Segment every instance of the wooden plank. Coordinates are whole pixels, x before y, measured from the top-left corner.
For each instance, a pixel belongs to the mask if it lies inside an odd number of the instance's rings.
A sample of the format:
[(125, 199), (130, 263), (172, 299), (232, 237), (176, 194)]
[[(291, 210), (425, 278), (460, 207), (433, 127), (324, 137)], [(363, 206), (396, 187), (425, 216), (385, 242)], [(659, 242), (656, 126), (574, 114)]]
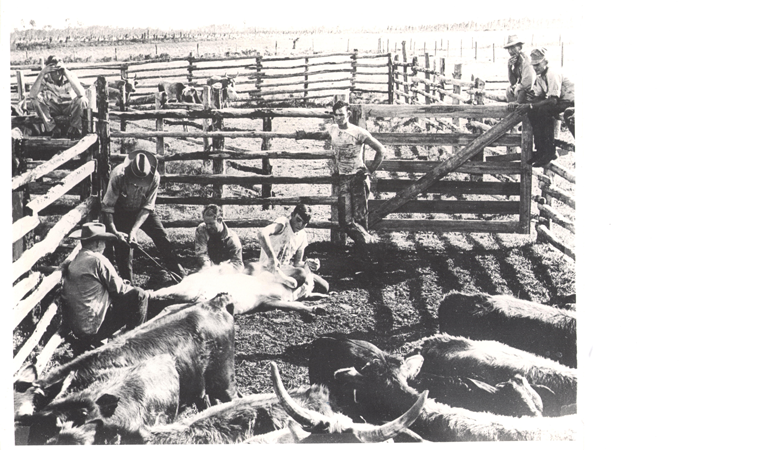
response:
[[(218, 205), (296, 205), (302, 203), (310, 205), (334, 205), (338, 198), (330, 196), (299, 196), (297, 197), (279, 197), (257, 198), (236, 198), (228, 197), (215, 200)], [(157, 204), (199, 205), (206, 205), (211, 203), (211, 199), (207, 198), (199, 198), (167, 197), (163, 196), (156, 199)]]
[(371, 117), (437, 117), (460, 118), (499, 118), (506, 117), (510, 114), (507, 110), (507, 105), (451, 105), (443, 104), (421, 105), (385, 105), (367, 104), (360, 106), (365, 110), (367, 115)]
[[(253, 219), (237, 220), (227, 219), (227, 226), (230, 228), (262, 228), (274, 222), (273, 220), (259, 219)], [(193, 228), (198, 226), (202, 220), (199, 219), (183, 219), (179, 220), (173, 220), (163, 221), (164, 228)], [(312, 220), (306, 228), (319, 229), (337, 229), (339, 228), (336, 222), (328, 221)]]
[(30, 171), (15, 177), (13, 177), (11, 189), (14, 190), (22, 186), (38, 179), (49, 172), (55, 169), (75, 157), (87, 151), (97, 140), (96, 134), (90, 134), (85, 136), (75, 145), (68, 150), (56, 156), (52, 159)]
[(464, 220), (460, 221), (454, 220), (414, 219), (385, 219), (370, 227), (371, 229), (376, 231), (405, 232), (423, 231), (441, 233), (454, 232), (467, 233), (471, 232), (488, 233), (517, 233), (518, 223), (514, 221), (495, 221), (473, 220)]
[(21, 239), (28, 233), (35, 229), (40, 223), (39, 217), (36, 215), (31, 216), (26, 216), (20, 219), (13, 223), (12, 230), (12, 237), (11, 242), (15, 242)]
[(546, 204), (541, 204), (543, 205), (538, 205), (541, 215), (551, 220), (555, 223), (572, 232), (575, 233), (575, 228), (574, 223), (561, 214), (553, 208)]
[(522, 127), (521, 156), (520, 168), (522, 169), (520, 178), (521, 182), (521, 194), (520, 227), (521, 225), (520, 234), (530, 235), (531, 231), (531, 212), (532, 180), (532, 166), (526, 163), (531, 157), (533, 150), (533, 130), (527, 117), (523, 122)]
[(58, 308), (57, 303), (52, 303), (45, 312), (39, 321), (35, 329), (23, 346), (13, 358), (12, 369), (14, 372), (18, 371), (21, 366), (37, 345), (39, 344), (40, 340), (45, 333), (48, 327), (56, 315)]
[(552, 245), (563, 253), (568, 256), (572, 259), (576, 261), (575, 252), (558, 239), (551, 231), (541, 224), (536, 225), (537, 236), (537, 240), (544, 241)]
[[(385, 145), (415, 145), (434, 146), (457, 145), (467, 145), (473, 141), (479, 135), (468, 133), (372, 133), (372, 136)], [(521, 134), (508, 134), (502, 136), (487, 147), (494, 146), (519, 146), (521, 141)]]
[[(502, 120), (489, 131), (480, 136), (471, 143), (445, 161), (438, 164), (408, 188), (398, 193), (394, 198), (389, 200), (379, 208), (369, 213), (369, 224), (375, 224), (380, 221), (388, 214), (396, 210), (405, 203), (414, 199), (428, 187), (450, 172), (454, 171), (464, 164), (473, 156), (483, 150), (485, 146), (496, 140), (521, 121), (525, 114), (520, 107)], [(449, 107), (456, 107), (456, 105), (430, 105), (431, 108), (438, 107), (442, 108)], [(499, 163), (495, 165), (503, 165)]]
[[(495, 195), (518, 196), (520, 193), (520, 184), (511, 182), (479, 182), (457, 181), (438, 181), (423, 192), (428, 193), (433, 193), (455, 195)], [(380, 192), (396, 192), (404, 189), (414, 182), (411, 180), (387, 179), (377, 179), (374, 190)]]
[(222, 108), (215, 112), (209, 111), (164, 110), (158, 111), (151, 110), (141, 111), (112, 111), (111, 113), (116, 119), (124, 118), (127, 120), (141, 120), (163, 118), (170, 118), (181, 119), (185, 118), (194, 119), (198, 119), (211, 118), (215, 115), (225, 118), (259, 119), (266, 117), (292, 117), (315, 118), (332, 118), (331, 111), (327, 108), (261, 108), (255, 109), (233, 108)]
[(94, 173), (96, 166), (95, 160), (90, 160), (61, 180), (59, 185), (52, 188), (45, 195), (38, 197), (27, 205), (30, 210), (32, 210), (33, 214), (37, 214), (43, 209), (57, 200), (64, 195), (89, 176)]
[(111, 136), (115, 138), (139, 138), (143, 139), (169, 137), (178, 138), (200, 138), (207, 137), (211, 138), (215, 137), (228, 138), (276, 138), (302, 140), (325, 140), (330, 139), (330, 134), (326, 132), (313, 131), (309, 132), (301, 131), (289, 132), (249, 131), (211, 131), (207, 132), (191, 131), (157, 131), (135, 132), (122, 132), (116, 131), (111, 133)]
[(12, 279), (15, 280), (25, 273), (30, 270), (37, 261), (44, 256), (55, 251), (58, 246), (64, 237), (78, 225), (91, 211), (98, 199), (95, 197), (89, 197), (74, 209), (62, 217), (48, 232), (44, 240), (36, 244), (25, 252), (19, 259), (12, 264)]
[[(414, 200), (404, 204), (397, 209), (394, 213), (421, 213), (444, 214), (518, 214), (519, 209), (518, 202), (506, 201), (475, 201), (433, 200)], [(374, 210), (384, 204), (387, 200), (369, 200), (369, 207)]]
[(212, 184), (235, 184), (239, 185), (248, 184), (330, 184), (334, 181), (332, 176), (287, 177), (255, 175), (216, 175), (212, 174), (190, 175), (168, 174), (161, 179), (161, 183), (177, 183)]
[[(280, 95), (300, 93), (304, 93), (321, 91), (330, 90), (342, 90), (349, 89), (351, 86), (322, 86), (324, 87), (319, 87), (281, 90), (271, 91), (262, 89), (260, 92), (263, 95)], [(298, 82), (297, 85), (302, 85), (303, 83)], [(347, 79), (342, 81), (352, 80), (352, 78)], [(252, 92), (250, 90), (246, 92)]]
[[(62, 276), (61, 270), (57, 270), (46, 276), (33, 292), (26, 298), (18, 302), (14, 307), (13, 312), (13, 327), (15, 328), (49, 292), (57, 286), (61, 280)], [(81, 248), (79, 241), (74, 249), (65, 260), (65, 262), (73, 260)]]
[(544, 168), (545, 173), (551, 171), (556, 174), (560, 176), (566, 180), (572, 183), (576, 183), (576, 175), (571, 172), (563, 167), (552, 161), (548, 166)]
[[(519, 164), (512, 162), (501, 162), (469, 161), (451, 170), (457, 173), (464, 173), (476, 175), (483, 174), (516, 174), (521, 173), (521, 168)], [(382, 171), (397, 172), (422, 173), (427, 173), (435, 169), (443, 163), (439, 161), (403, 160), (384, 160), (378, 170)]]
[(575, 200), (571, 195), (557, 187), (552, 185), (542, 187), (542, 194), (545, 196), (550, 196), (557, 199), (572, 208), (576, 208), (576, 204)]
[[(268, 74), (262, 75), (262, 79), (278, 79), (287, 78), (304, 77), (304, 72), (295, 72), (297, 73), (283, 74), (274, 74), (270, 75)], [(346, 69), (332, 69), (320, 70), (308, 73), (309, 76), (324, 74), (333, 73), (347, 73), (352, 71), (348, 68)]]
[(58, 330), (49, 340), (44, 347), (37, 356), (35, 366), (38, 372), (39, 373), (43, 373), (45, 368), (53, 355), (55, 351), (63, 341), (63, 337), (59, 334)]
[[(263, 84), (259, 87), (251, 89), (244, 89), (238, 88), (238, 93), (260, 92), (265, 89), (281, 87), (286, 86), (295, 86), (302, 83), (295, 81), (291, 81), (287, 82), (279, 82), (275, 83)], [(351, 77), (345, 77), (343, 78), (330, 79), (316, 80), (310, 80), (309, 83), (316, 85), (320, 84), (329, 83), (349, 81), (353, 78)]]
[(36, 287), (42, 278), (42, 274), (39, 272), (32, 272), (29, 276), (20, 281), (13, 286), (12, 294), (12, 298), (15, 304), (18, 304), (32, 289)]

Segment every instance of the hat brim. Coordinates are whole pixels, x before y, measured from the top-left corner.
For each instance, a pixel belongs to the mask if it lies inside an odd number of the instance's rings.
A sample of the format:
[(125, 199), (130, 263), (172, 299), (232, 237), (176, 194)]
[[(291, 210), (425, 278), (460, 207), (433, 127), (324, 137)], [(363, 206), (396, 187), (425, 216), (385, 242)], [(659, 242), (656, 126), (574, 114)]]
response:
[(503, 46), (503, 48), (507, 48), (512, 47), (518, 45), (522, 45), (525, 43), (521, 42), (518, 42), (514, 43), (509, 43)]
[[(130, 161), (126, 170), (126, 175), (135, 180), (144, 181), (148, 183), (152, 181), (156, 172), (158, 163), (157, 159), (155, 155), (149, 152), (142, 150), (137, 150), (132, 152), (128, 154), (127, 160)], [(148, 158), (150, 165), (151, 169), (149, 174), (145, 176), (141, 176), (135, 173), (133, 169), (133, 162), (139, 154), (144, 154)]]
[(113, 240), (117, 240), (119, 238), (115, 234), (107, 232), (99, 232), (93, 235), (86, 237), (82, 237), (82, 230), (77, 230), (68, 237), (85, 242), (97, 239), (105, 240), (109, 241)]

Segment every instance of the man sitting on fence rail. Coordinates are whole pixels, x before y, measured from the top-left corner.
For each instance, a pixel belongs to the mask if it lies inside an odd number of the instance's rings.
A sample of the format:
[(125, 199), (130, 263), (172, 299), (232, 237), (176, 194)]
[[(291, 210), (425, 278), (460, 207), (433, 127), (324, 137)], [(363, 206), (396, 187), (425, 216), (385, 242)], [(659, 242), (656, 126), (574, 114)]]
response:
[[(554, 134), (556, 117), (568, 108), (574, 107), (575, 95), (575, 84), (555, 69), (548, 66), (548, 61), (546, 57), (546, 49), (538, 48), (531, 51), (531, 62), (537, 74), (533, 89), (534, 101), (528, 104), (529, 109), (528, 116), (532, 126), (536, 151), (532, 157), (527, 163), (532, 164), (536, 167), (543, 167), (557, 158), (555, 146)], [(567, 121), (570, 131), (574, 134), (573, 122)], [(515, 108), (516, 104), (511, 102), (509, 109)]]
[(204, 222), (197, 227), (195, 233), (195, 253), (201, 268), (207, 267), (213, 264), (229, 264), (239, 271), (244, 268), (242, 256), (242, 246), (238, 237), (226, 224), (223, 219), (223, 211), (221, 207), (215, 204), (210, 204), (204, 207), (202, 214)]
[(312, 274), (312, 279), (307, 275), (307, 283), (303, 287), (297, 279), (297, 290), (295, 294), (296, 299), (307, 296), (314, 290), (322, 294), (328, 293), (329, 285), (325, 280), (315, 273), (321, 265), (317, 259), (308, 259), (304, 262), (304, 254), (308, 241), (305, 229), (311, 218), (311, 211), (309, 207), (303, 204), (298, 204), (294, 209), (289, 217), (282, 217), (258, 231), (258, 238), (261, 249), (260, 262), (263, 266), (278, 269), (284, 269), (292, 267), (301, 268), (308, 268)]
[(74, 339), (71, 343), (75, 355), (100, 345), (102, 340), (111, 336), (123, 326), (130, 330), (144, 323), (146, 318), (148, 293), (140, 288), (130, 286), (121, 279), (108, 259), (103, 255), (107, 241), (117, 240), (117, 236), (106, 231), (105, 224), (91, 222), (85, 224), (70, 236), (81, 241), (82, 248), (72, 261), (62, 267), (62, 287), (61, 291), (64, 329), (72, 333)]
[[(59, 60), (56, 56), (51, 55), (47, 59), (44, 66), (30, 89), (29, 98), (38, 116), (43, 120), (45, 131), (51, 133), (52, 137), (59, 138), (66, 134), (69, 139), (79, 139), (82, 135), (82, 115), (88, 105), (88, 101), (85, 95), (85, 90), (74, 73), (68, 70)], [(68, 123), (68, 130), (62, 130), (53, 119), (58, 116), (66, 116)]]
[[(384, 146), (366, 130), (348, 122), (348, 104), (343, 101), (337, 101), (332, 108), (335, 124), (330, 126), (331, 143), (334, 153), (335, 174), (339, 175), (339, 186), (338, 223), (360, 248), (372, 242), (373, 238), (368, 232), (368, 197), (370, 192), (371, 180), (370, 174), (377, 170), (382, 162), (384, 154)], [(364, 162), (364, 145), (371, 147), (376, 153), (373, 163), (368, 168)]]
[(522, 40), (518, 39), (516, 35), (509, 35), (506, 43), (503, 47), (507, 49), (510, 55), (507, 66), (508, 78), (510, 84), (506, 91), (507, 102), (526, 103), (528, 96), (531, 92), (536, 76), (535, 72), (531, 65), (530, 58), (522, 50), (524, 44)]
[(133, 246), (137, 244), (136, 236), (139, 229), (143, 230), (154, 242), (167, 268), (181, 279), (186, 275), (185, 269), (179, 264), (165, 230), (154, 211), (157, 194), (160, 183), (160, 174), (156, 171), (157, 159), (152, 153), (142, 150), (136, 150), (128, 155), (125, 162), (115, 167), (110, 174), (110, 181), (102, 200), (102, 208), (107, 229), (118, 237), (119, 242), (115, 242), (113, 248), (119, 271), (123, 277), (133, 282), (133, 270), (132, 266)]

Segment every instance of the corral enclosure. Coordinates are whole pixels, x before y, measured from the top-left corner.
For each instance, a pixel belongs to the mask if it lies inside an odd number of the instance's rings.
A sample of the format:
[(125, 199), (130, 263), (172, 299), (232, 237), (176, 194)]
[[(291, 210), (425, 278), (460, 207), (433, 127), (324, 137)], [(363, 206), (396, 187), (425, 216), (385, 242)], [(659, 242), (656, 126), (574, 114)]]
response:
[[(195, 132), (206, 120), (173, 116), (170, 111), (155, 111), (155, 104), (133, 105), (138, 111), (119, 112), (114, 104), (110, 109), (111, 163), (117, 163), (139, 140), (157, 150), (166, 171), (158, 208), (186, 267), (193, 263), (191, 226), (198, 223), (202, 203), (220, 203), (244, 242), (244, 259), (253, 260), (260, 255), (252, 229), (288, 213), (295, 202), (302, 201), (315, 204), (317, 220), (312, 225), (307, 256), (321, 259), (320, 274), (329, 281), (335, 294), (328, 304), (328, 314), (309, 323), (292, 313), (276, 312), (236, 317), (237, 350), (236, 369), (238, 386), (243, 394), (270, 391), (266, 364), (276, 360), (289, 387), (307, 384), (306, 358), (309, 342), (326, 334), (367, 340), (389, 351), (400, 352), (403, 345), (437, 331), (436, 312), (443, 294), (454, 291), (505, 293), (560, 307), (575, 290), (573, 261), (546, 244), (535, 242), (531, 234), (452, 232), (383, 227), (375, 252), (378, 263), (375, 273), (362, 272), (346, 246), (333, 243), (333, 183), (294, 184), (275, 181), (275, 176), (320, 180), (327, 176), (329, 152), (324, 133), (330, 122), (329, 97), (311, 99), (306, 91), (291, 101), (307, 102), (311, 117), (296, 117), (269, 110), (261, 116), (225, 118), (219, 135), (213, 130)], [(386, 163), (379, 172), (371, 209), (392, 198), (405, 181), (416, 181), (426, 170), (445, 161), (449, 148), (456, 150), (470, 143), (474, 136), (464, 129), (474, 120), (462, 119), (459, 132), (470, 136), (440, 141), (450, 126), (426, 113), (384, 114), (366, 101), (384, 102), (387, 94), (363, 94), (356, 113), (364, 125), (387, 146)], [(448, 187), (422, 196), (421, 201), (463, 201), (468, 211), (416, 211), (424, 223), (457, 220), (511, 222), (510, 209), (518, 191), (491, 191), (482, 198), (466, 197)], [(497, 150), (498, 162), (471, 162), (442, 182), (494, 184), (520, 183), (520, 151), (507, 147), (522, 147), (522, 129), (506, 136), (508, 143)], [(170, 284), (170, 279), (144, 256), (136, 256), (137, 280), (144, 287), (156, 289)], [(495, 32), (496, 62), (491, 64), (491, 53), (478, 67), (494, 67), (494, 79), (503, 79), (507, 53), (500, 46), (508, 32)], [(50, 271), (74, 249), (73, 242), (65, 239), (62, 246), (39, 264)], [(415, 108), (418, 103), (437, 103), (428, 96), (437, 94), (422, 83), (427, 96), (412, 93), (403, 102)], [(385, 54), (379, 37), (361, 35), (361, 42), (371, 43), (371, 56)], [(338, 51), (357, 36), (341, 35), (329, 40)], [(154, 69), (139, 73), (149, 83), (138, 94), (151, 94)], [(317, 53), (324, 48), (323, 39), (304, 36), (297, 43), (297, 54), (302, 51), (299, 43), (310, 37)], [(470, 168), (472, 164), (512, 168), (490, 173)], [(274, 66), (302, 64), (308, 58), (323, 55), (293, 55), (299, 62), (275, 62)], [(43, 240), (52, 224), (44, 219), (36, 233)], [(52, 210), (72, 207), (72, 198), (50, 204)], [(145, 237), (141, 243), (150, 256), (157, 257), (157, 251)], [(453, 42), (448, 49), (446, 77), (451, 77)], [(574, 170), (573, 152), (557, 161)], [(435, 143), (424, 145), (411, 135), (431, 135)], [(471, 132), (479, 134), (495, 123), (476, 123)], [(503, 209), (483, 211), (491, 197)], [(179, 44), (180, 57), (198, 51), (185, 45)], [(66, 359), (68, 349), (60, 347), (53, 360)], [(187, 62), (180, 62), (180, 78), (188, 78)], [(304, 139), (296, 132), (321, 134), (319, 139)], [(201, 69), (195, 76), (221, 75), (219, 68), (209, 73)], [(429, 44), (427, 33), (410, 37), (414, 44), (423, 38)], [(252, 79), (237, 87), (243, 92), (254, 83)], [(420, 47), (407, 55), (424, 57)], [(205, 148), (209, 156), (189, 156)], [(462, 69), (465, 81), (475, 71)], [(461, 94), (471, 100), (475, 94), (469, 90)], [(402, 216), (395, 214), (394, 219), (415, 217), (412, 213)], [(495, 109), (490, 103), (484, 109), (486, 114)], [(365, 55), (365, 45), (353, 47)], [(503, 182), (494, 176), (514, 177)], [(268, 51), (271, 37), (262, 44)], [(100, 50), (114, 51), (95, 47), (94, 60)], [(200, 54), (208, 53), (201, 41)], [(486, 116), (500, 118), (505, 114), (497, 113)], [(260, 174), (268, 165), (271, 172)]]

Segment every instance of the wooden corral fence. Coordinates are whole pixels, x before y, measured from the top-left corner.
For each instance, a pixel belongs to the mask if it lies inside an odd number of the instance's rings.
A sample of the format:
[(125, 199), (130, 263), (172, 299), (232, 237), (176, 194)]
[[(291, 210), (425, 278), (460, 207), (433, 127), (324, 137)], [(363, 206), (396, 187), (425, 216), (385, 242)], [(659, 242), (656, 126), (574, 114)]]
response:
[[(200, 58), (190, 57), (136, 62), (85, 64), (71, 64), (70, 68), (87, 87), (102, 75), (109, 81), (135, 77), (139, 85), (127, 105), (154, 105), (154, 93), (158, 91), (158, 82), (165, 81), (195, 86), (201, 89), (210, 77), (237, 76), (234, 84), (240, 98), (230, 104), (234, 106), (259, 106), (279, 102), (306, 105), (311, 100), (332, 97), (342, 91), (357, 95), (369, 93), (387, 95), (391, 92), (388, 76), (392, 63), (390, 54), (360, 54), (356, 51), (350, 52), (281, 57), (264, 57), (259, 54), (255, 57), (221, 58)], [(41, 69), (39, 65), (11, 66), (11, 96), (16, 99), (20, 97), (19, 86), (24, 86), (24, 93), (28, 91)]]
[(536, 225), (537, 239), (551, 244), (572, 259), (576, 259), (575, 250), (560, 240), (553, 232), (552, 224), (556, 224), (573, 235), (575, 231), (575, 223), (557, 211), (553, 206), (553, 200), (557, 200), (564, 205), (572, 210), (576, 209), (576, 204), (574, 196), (557, 185), (557, 181), (565, 182), (571, 185), (576, 185), (576, 176), (572, 173), (556, 163), (552, 162), (544, 168), (542, 173), (537, 173), (538, 182), (541, 190), (541, 195), (534, 198), (538, 202), (540, 216), (542, 220)]
[[(13, 162), (12, 193), (13, 206), (12, 245), (13, 260), (11, 271), (14, 282), (12, 293), (14, 306), (12, 311), (14, 339), (26, 339), (15, 353), (12, 364), (15, 373), (37, 348), (43, 346), (36, 354), (36, 365), (39, 371), (45, 366), (63, 339), (56, 327), (59, 312), (55, 298), (62, 275), (60, 268), (46, 265), (45, 257), (58, 251), (66, 253), (69, 249), (62, 245), (65, 238), (81, 223), (95, 218), (99, 209), (99, 198), (108, 180), (107, 154), (97, 134), (87, 134), (77, 142), (66, 139), (28, 138), (15, 131), (12, 135)], [(32, 237), (47, 216), (49, 225), (58, 217), (38, 243)], [(80, 249), (79, 242), (67, 255), (64, 261), (71, 261)], [(108, 124), (101, 119), (96, 125), (100, 132), (106, 129)], [(79, 199), (70, 207), (72, 197)], [(55, 157), (45, 156), (55, 150)], [(99, 100), (106, 104), (105, 96)]]

